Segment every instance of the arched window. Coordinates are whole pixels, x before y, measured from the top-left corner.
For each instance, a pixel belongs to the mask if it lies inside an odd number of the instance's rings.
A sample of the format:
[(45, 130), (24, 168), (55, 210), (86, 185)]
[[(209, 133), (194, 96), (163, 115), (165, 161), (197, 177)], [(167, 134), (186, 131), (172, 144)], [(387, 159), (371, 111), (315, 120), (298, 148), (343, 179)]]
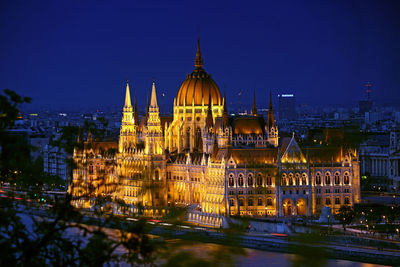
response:
[(263, 181), (262, 176), (263, 175), (259, 174), (257, 176), (257, 184), (258, 186), (262, 186), (263, 182), (262, 179)]
[(328, 171), (325, 175), (325, 184), (329, 185), (331, 182), (331, 177), (329, 172)]
[(345, 199), (344, 204), (349, 205), (350, 204), (350, 200), (349, 197), (345, 197)]
[(244, 199), (242, 198), (239, 199), (239, 204), (240, 206), (244, 206)]
[(159, 172), (157, 169), (155, 172), (155, 180), (159, 180)]
[(197, 127), (196, 132), (195, 145), (195, 149), (196, 147), (199, 152), (203, 151), (202, 150), (202, 140), (201, 131), (199, 127)]
[(253, 186), (253, 176), (254, 175), (250, 174), (248, 176), (248, 186)]
[(300, 176), (297, 172), (295, 175), (295, 185), (298, 185), (296, 186), (300, 185)]
[(338, 172), (336, 172), (334, 177), (335, 185), (339, 185), (340, 183), (340, 173)]
[(307, 176), (304, 172), (302, 175), (302, 185), (307, 185)]
[(266, 184), (268, 185), (272, 185), (272, 180), (271, 176), (268, 175), (266, 179)]
[(284, 172), (282, 175), (282, 185), (286, 186), (287, 184), (287, 180), (286, 175)]
[(186, 133), (186, 141), (185, 139), (186, 143), (186, 148), (190, 148), (190, 127), (188, 127)]
[(350, 173), (346, 172), (344, 173), (344, 177), (343, 181), (344, 179), (344, 184), (348, 185), (349, 183), (349, 174)]
[(321, 184), (321, 174), (322, 173), (318, 172), (316, 174), (316, 184), (319, 185)]
[(291, 172), (289, 175), (289, 184), (290, 186), (293, 185), (293, 175)]
[(272, 206), (272, 200), (273, 199), (269, 198), (267, 200), (267, 206)]
[(230, 206), (235, 206), (234, 201), (234, 199), (230, 199), (229, 202)]
[(248, 206), (253, 206), (253, 200), (254, 199), (250, 198), (248, 200)]
[(341, 198), (337, 197), (335, 199), (335, 205), (340, 205), (340, 199)]
[(239, 174), (238, 183), (239, 186), (243, 186), (244, 180), (243, 179), (243, 175), (241, 174)]
[(234, 186), (234, 179), (233, 174), (230, 174), (229, 177), (229, 181), (228, 179), (229, 186), (232, 186), (230, 187)]
[(262, 198), (258, 198), (257, 206), (258, 204), (258, 206), (262, 206), (263, 205), (262, 200)]

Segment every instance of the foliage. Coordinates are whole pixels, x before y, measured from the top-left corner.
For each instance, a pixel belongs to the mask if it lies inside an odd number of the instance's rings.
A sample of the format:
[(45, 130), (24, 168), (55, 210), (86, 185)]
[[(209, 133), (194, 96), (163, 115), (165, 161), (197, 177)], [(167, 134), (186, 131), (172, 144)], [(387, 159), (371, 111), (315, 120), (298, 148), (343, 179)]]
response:
[(350, 206), (342, 205), (339, 210), (338, 215), (337, 213), (336, 217), (341, 223), (343, 227), (344, 231), (346, 231), (346, 225), (351, 223), (353, 220), (355, 216), (355, 213), (352, 207)]

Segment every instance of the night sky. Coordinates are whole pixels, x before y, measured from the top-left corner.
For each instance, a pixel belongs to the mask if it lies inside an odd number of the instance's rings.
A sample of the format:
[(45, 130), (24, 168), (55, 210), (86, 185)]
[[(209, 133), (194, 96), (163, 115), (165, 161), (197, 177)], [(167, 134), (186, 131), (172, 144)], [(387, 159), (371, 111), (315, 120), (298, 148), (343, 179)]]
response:
[[(229, 103), (237, 103), (239, 89), (243, 91), (242, 103), (249, 103), (255, 89), (259, 106), (267, 104), (269, 89), (275, 95), (279, 93), (295, 93), (298, 103), (337, 104), (352, 104), (365, 97), (365, 82), (372, 81), (372, 98), (384, 102), (400, 102), (400, 1), (348, 1), (259, 1), (222, 2), (210, 1), (154, 2), (144, 1), (9, 1), (1, 0), (0, 8), (0, 89), (8, 88), (33, 98), (32, 107), (67, 108), (96, 108), (123, 107), (126, 79), (131, 81), (132, 95), (138, 95), (140, 107), (144, 107), (146, 96), (151, 90), (152, 77), (156, 78), (159, 101), (171, 108), (180, 84), (193, 69), (198, 31), (200, 27), (201, 47), (206, 71), (210, 73), (219, 86), (222, 93), (226, 91)], [(165, 100), (161, 101), (161, 92), (165, 92)]]

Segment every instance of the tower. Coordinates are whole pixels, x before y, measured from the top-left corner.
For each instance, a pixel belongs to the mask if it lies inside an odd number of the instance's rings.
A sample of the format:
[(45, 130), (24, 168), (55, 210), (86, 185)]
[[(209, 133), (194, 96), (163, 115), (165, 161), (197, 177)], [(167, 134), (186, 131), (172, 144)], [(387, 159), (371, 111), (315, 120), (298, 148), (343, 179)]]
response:
[(278, 129), (275, 123), (273, 111), (272, 100), (272, 94), (270, 89), (270, 95), (268, 111), (267, 122), (267, 126), (268, 138), (268, 142), (276, 147), (278, 146)]
[(133, 113), (133, 108), (131, 104), (130, 90), (129, 85), (129, 81), (127, 81), (126, 88), (125, 103), (123, 109), (123, 114), (121, 126), (120, 131), (119, 148), (119, 152), (121, 153), (128, 149), (134, 148), (136, 145), (136, 133), (137, 127), (135, 124)]
[(153, 80), (151, 96), (151, 101), (148, 107), (147, 129), (146, 142), (146, 154), (158, 155), (162, 155), (164, 149), (163, 140), (163, 136), (159, 114), (159, 108), (157, 102), (156, 89), (155, 85), (155, 81)]
[(253, 104), (252, 108), (251, 115), (255, 116), (259, 115), (257, 113), (256, 98), (255, 92), (254, 90), (253, 100)]

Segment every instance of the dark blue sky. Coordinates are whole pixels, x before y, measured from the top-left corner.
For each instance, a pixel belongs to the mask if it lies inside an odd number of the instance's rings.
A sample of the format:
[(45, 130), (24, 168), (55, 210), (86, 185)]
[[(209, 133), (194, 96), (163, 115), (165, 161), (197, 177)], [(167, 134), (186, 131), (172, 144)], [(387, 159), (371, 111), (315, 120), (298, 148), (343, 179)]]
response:
[(0, 5), (0, 88), (10, 88), (24, 95), (33, 97), (33, 107), (96, 107), (101, 108), (122, 106), (126, 78), (132, 82), (133, 94), (137, 94), (141, 107), (145, 104), (146, 95), (151, 89), (152, 77), (156, 76), (158, 93), (166, 92), (165, 103), (170, 106), (185, 76), (193, 70), (198, 24), (200, 28), (201, 45), (206, 71), (211, 73), (221, 90), (227, 92), (229, 102), (236, 102), (239, 89), (243, 89), (243, 102), (250, 102), (253, 90), (257, 90), (258, 105), (266, 105), (268, 90), (272, 89), (274, 94), (286, 92), (295, 93), (299, 102), (311, 103), (348, 104), (365, 97), (365, 82), (372, 81), (372, 97), (382, 101), (400, 102), (400, 1), (375, 0), (343, 1), (225, 1), (189, 1), (183, 2), (163, 1), (150, 3), (150, 1), (3, 1)]

